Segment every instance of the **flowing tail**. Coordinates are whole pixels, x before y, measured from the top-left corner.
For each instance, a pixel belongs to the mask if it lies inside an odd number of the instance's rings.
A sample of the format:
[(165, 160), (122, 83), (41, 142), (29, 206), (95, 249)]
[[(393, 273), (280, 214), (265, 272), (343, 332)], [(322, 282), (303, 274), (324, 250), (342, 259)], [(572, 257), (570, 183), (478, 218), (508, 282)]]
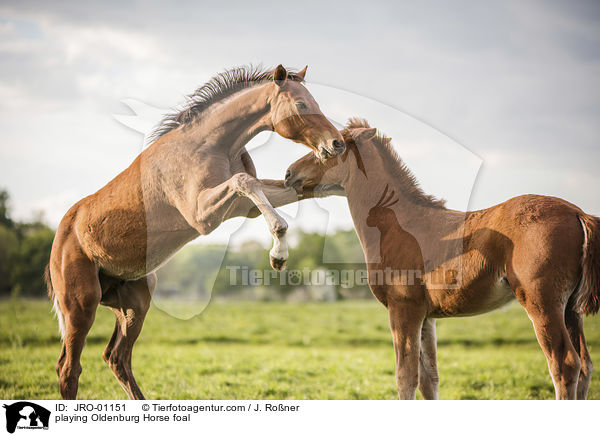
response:
[(44, 281), (46, 285), (47, 289), (48, 296), (53, 303), (53, 310), (57, 316), (59, 327), (59, 332), (61, 336), (61, 340), (64, 340), (64, 333), (65, 329), (64, 324), (64, 317), (57, 299), (52, 286), (50, 272), (49, 264), (47, 264), (45, 268), (44, 275)]
[(599, 312), (600, 306), (600, 218), (585, 214), (578, 216), (582, 225), (584, 234), (584, 240), (582, 264), (582, 277), (575, 296), (575, 308), (577, 312), (587, 315), (593, 315)]

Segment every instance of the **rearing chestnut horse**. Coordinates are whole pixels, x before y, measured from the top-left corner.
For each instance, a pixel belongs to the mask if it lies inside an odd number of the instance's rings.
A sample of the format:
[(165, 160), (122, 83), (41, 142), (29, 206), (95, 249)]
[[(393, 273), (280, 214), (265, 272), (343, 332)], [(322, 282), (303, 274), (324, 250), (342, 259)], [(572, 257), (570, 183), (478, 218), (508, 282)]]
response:
[(298, 73), (289, 73), (280, 64), (274, 71), (264, 71), (248, 68), (233, 69), (216, 76), (191, 95), (185, 108), (166, 119), (156, 133), (154, 142), (136, 158), (130, 166), (96, 193), (79, 201), (66, 213), (57, 230), (46, 275), (50, 297), (54, 303), (63, 339), (62, 349), (56, 368), (63, 399), (75, 399), (81, 370), (80, 357), (89, 330), (93, 323), (98, 303), (112, 308), (116, 316), (115, 330), (102, 356), (130, 398), (144, 399), (131, 370), (132, 347), (141, 330), (156, 281), (155, 270), (184, 245), (198, 236), (209, 234), (223, 221), (236, 216), (256, 216), (262, 213), (274, 238), (270, 264), (277, 270), (283, 267), (288, 255), (285, 236), (288, 225), (273, 207), (296, 200), (296, 193), (279, 182), (258, 180), (253, 163), (244, 145), (260, 131), (271, 130), (288, 139), (307, 145), (323, 160), (345, 150), (342, 136), (321, 112), (316, 102), (303, 84), (306, 68)]
[(516, 297), (532, 321), (538, 341), (545, 354), (558, 399), (586, 399), (593, 368), (583, 329), (583, 316), (597, 313), (600, 306), (600, 220), (562, 199), (535, 195), (520, 196), (485, 210), (462, 212), (446, 209), (443, 202), (425, 194), (390, 145), (390, 139), (379, 135), (365, 121), (352, 120), (343, 132), (347, 150), (338, 158), (322, 162), (308, 155), (291, 165), (286, 175), (286, 184), (295, 188), (304, 196), (345, 195), (366, 259), (370, 287), (378, 300), (388, 308), (395, 352), (398, 393), (401, 399), (414, 399), (417, 386), (425, 399), (437, 399), (439, 379), (437, 370), (435, 318), (464, 316), (487, 312), (499, 307)]

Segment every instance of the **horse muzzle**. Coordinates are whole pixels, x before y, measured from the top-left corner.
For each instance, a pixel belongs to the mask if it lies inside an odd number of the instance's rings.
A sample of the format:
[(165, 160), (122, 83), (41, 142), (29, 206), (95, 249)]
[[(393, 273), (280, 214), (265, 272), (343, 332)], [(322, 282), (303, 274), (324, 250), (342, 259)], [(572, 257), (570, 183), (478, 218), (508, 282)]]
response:
[(344, 152), (346, 147), (344, 142), (338, 139), (334, 139), (327, 142), (329, 143), (319, 145), (316, 154), (319, 159), (323, 161), (329, 158), (338, 156)]
[(293, 175), (289, 169), (286, 172), (284, 182), (284, 186), (288, 188), (293, 188), (298, 192), (302, 191), (302, 186), (305, 178), (301, 176)]

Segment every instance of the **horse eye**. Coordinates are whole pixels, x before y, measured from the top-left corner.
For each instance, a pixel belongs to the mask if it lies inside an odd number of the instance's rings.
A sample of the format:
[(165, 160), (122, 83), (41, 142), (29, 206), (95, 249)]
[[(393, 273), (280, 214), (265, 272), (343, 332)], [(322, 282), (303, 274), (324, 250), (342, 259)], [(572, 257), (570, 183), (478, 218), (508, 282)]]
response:
[(305, 103), (301, 101), (297, 101), (296, 104), (297, 109), (302, 110), (306, 109), (307, 107)]

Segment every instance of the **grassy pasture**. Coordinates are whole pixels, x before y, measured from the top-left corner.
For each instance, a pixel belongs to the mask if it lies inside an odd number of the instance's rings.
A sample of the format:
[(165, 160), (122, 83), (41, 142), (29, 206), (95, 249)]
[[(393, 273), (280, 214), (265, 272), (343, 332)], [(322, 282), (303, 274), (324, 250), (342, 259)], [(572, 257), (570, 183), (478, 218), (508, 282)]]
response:
[[(134, 351), (134, 369), (139, 384), (149, 399), (395, 399), (394, 361), (386, 310), (373, 301), (347, 301), (333, 304), (213, 303), (200, 315), (185, 321), (174, 318), (153, 306), (148, 315), (144, 329)], [(537, 343), (529, 319), (517, 303), (504, 310), (477, 317), (438, 321), (438, 358), (441, 381), (440, 397), (444, 399), (552, 399), (554, 393), (544, 357)], [(54, 368), (60, 347), (56, 322), (50, 314), (50, 302), (34, 300), (0, 301), (0, 398), (58, 399), (57, 379)], [(83, 354), (79, 394), (80, 399), (125, 399), (125, 395), (100, 356), (115, 324), (112, 312), (101, 306)], [(600, 363), (600, 316), (586, 319), (586, 331), (593, 360)], [(600, 374), (594, 374), (589, 397), (600, 400)]]

